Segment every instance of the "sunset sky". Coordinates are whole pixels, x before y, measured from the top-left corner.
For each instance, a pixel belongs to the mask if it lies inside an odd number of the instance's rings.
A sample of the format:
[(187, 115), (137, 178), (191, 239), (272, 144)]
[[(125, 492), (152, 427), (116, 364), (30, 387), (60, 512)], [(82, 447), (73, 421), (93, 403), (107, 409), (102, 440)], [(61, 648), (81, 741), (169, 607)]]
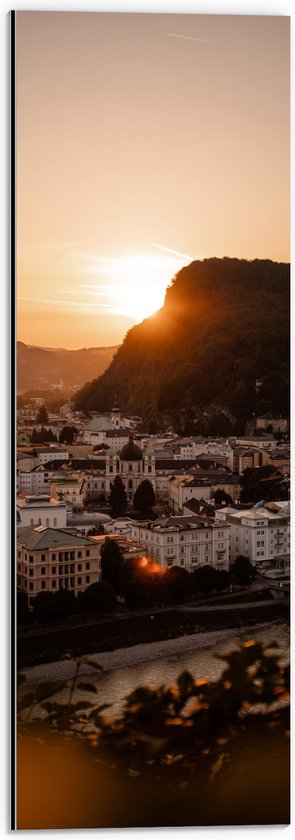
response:
[(289, 261), (289, 17), (191, 15), (16, 12), (17, 93), (16, 132), (17, 153), (17, 269), (18, 339), (30, 344), (72, 348), (118, 344), (128, 328), (162, 306), (165, 289), (178, 269), (193, 259), (217, 255)]

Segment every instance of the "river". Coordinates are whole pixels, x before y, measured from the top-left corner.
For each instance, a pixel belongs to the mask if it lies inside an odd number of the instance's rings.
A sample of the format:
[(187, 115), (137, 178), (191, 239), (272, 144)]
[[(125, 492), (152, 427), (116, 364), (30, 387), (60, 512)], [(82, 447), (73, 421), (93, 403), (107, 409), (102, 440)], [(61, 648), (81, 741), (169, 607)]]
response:
[[(235, 648), (238, 642), (253, 638), (266, 644), (276, 641), (280, 648), (283, 660), (289, 660), (289, 628), (287, 624), (279, 621), (257, 625), (249, 628), (206, 632), (164, 641), (138, 645), (131, 647), (89, 656), (89, 660), (99, 663), (103, 669), (100, 673), (83, 661), (81, 667), (80, 675), (91, 677), (91, 682), (97, 687), (98, 703), (111, 703), (110, 716), (118, 716), (122, 710), (126, 696), (139, 685), (156, 686), (173, 684), (182, 670), (189, 670), (196, 678), (205, 677), (211, 681), (217, 680), (222, 672), (224, 665), (216, 656)], [(65, 659), (60, 661), (32, 667), (22, 672), (26, 675), (26, 689), (49, 680), (67, 680), (71, 678), (77, 665), (74, 659)], [(77, 692), (76, 700), (81, 696), (81, 692)]]

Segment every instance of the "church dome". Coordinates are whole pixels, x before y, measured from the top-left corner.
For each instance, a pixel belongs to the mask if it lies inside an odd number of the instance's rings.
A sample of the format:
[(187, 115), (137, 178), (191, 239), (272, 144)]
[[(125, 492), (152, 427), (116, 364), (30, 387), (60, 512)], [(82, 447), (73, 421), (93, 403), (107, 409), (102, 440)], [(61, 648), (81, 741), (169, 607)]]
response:
[(120, 461), (138, 461), (142, 460), (143, 456), (140, 447), (133, 442), (133, 438), (129, 436), (129, 442), (124, 445), (120, 453)]

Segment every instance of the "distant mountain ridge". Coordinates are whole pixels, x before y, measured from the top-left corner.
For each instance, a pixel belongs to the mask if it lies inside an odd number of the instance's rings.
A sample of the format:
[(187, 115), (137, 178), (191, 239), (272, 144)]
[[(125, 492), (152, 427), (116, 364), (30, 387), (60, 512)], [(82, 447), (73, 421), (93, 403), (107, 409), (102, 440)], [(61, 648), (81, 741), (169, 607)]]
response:
[(227, 257), (198, 260), (180, 270), (167, 290), (163, 309), (130, 330), (105, 373), (83, 388), (76, 396), (76, 406), (81, 409), (102, 411), (110, 409), (116, 391), (121, 410), (141, 414), (145, 420), (157, 422), (166, 418), (181, 421), (182, 427), (214, 404), (230, 418), (250, 418), (253, 412), (269, 410), (286, 415), (289, 407), (289, 264), (264, 260), (247, 261)]
[(55, 387), (61, 387), (68, 392), (81, 387), (95, 376), (104, 372), (111, 362), (114, 355), (119, 347), (100, 347), (84, 348), (77, 350), (69, 350), (61, 348), (45, 348), (29, 345), (18, 340), (17, 345), (17, 394), (35, 389), (42, 390), (51, 390)]

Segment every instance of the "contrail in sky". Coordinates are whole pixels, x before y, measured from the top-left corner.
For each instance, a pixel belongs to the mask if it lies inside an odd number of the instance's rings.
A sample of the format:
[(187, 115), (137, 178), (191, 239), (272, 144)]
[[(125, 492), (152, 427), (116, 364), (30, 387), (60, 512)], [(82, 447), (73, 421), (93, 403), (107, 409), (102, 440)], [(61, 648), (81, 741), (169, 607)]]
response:
[(177, 256), (182, 257), (188, 260), (193, 260), (194, 258), (189, 255), (185, 254), (182, 253), (164, 246), (156, 243), (152, 242), (152, 245), (157, 248), (164, 251), (168, 252)]
[(211, 44), (215, 45), (219, 45), (219, 42), (214, 42), (210, 40), (208, 40), (197, 38), (192, 36), (188, 36), (180, 34), (172, 33), (167, 33), (169, 37), (179, 38), (182, 39), (194, 41), (201, 43)]

